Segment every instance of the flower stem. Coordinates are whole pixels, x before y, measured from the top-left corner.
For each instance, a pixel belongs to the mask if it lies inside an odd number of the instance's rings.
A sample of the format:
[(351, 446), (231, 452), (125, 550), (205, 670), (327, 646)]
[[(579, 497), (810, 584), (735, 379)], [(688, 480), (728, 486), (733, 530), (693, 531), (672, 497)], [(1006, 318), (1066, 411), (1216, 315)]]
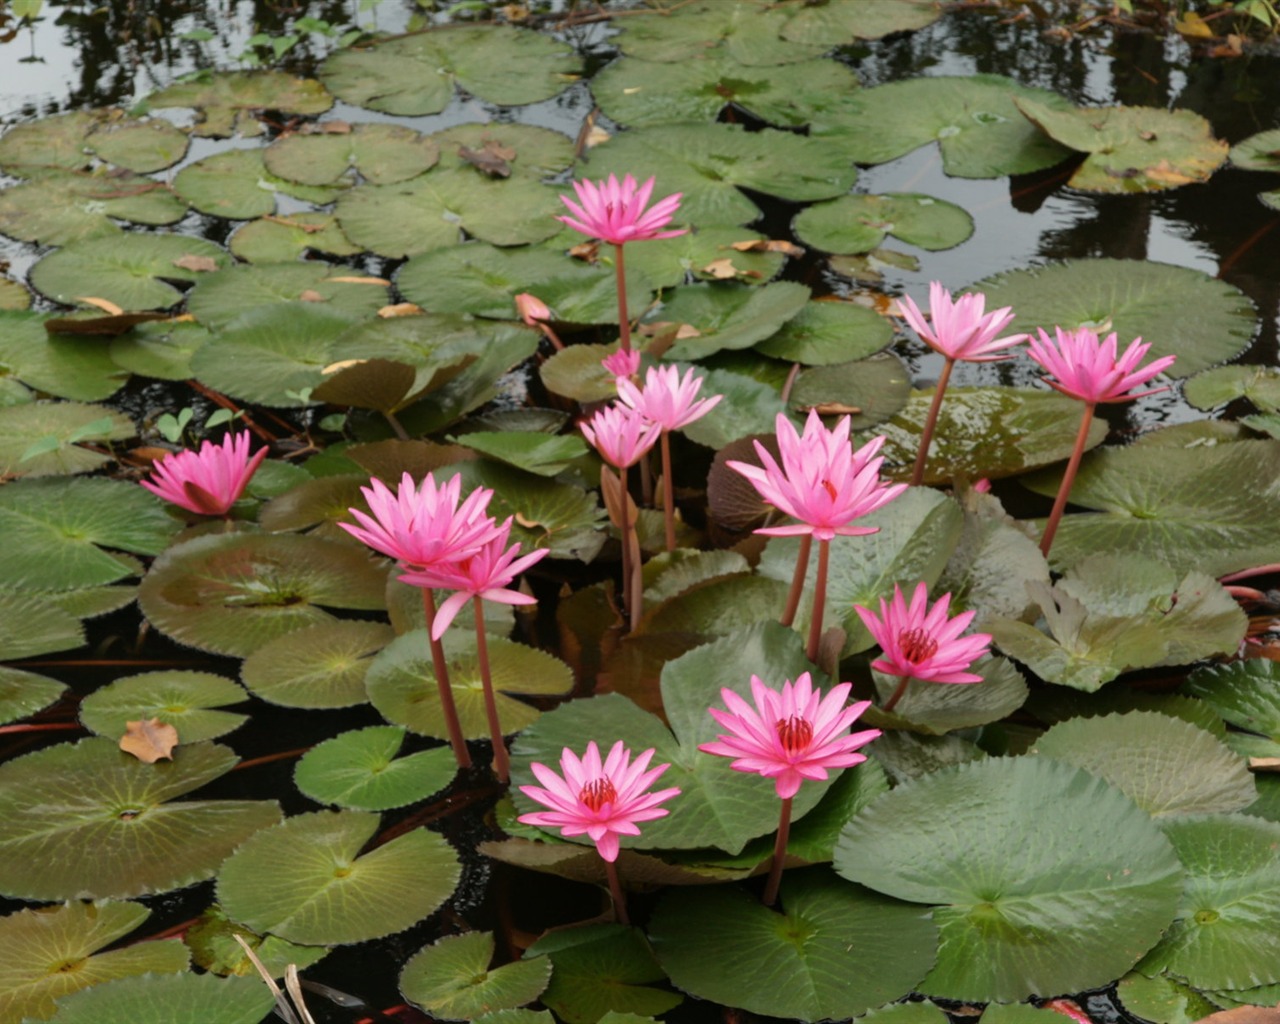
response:
[(1088, 434), (1096, 403), (1086, 403), (1084, 412), (1072, 454), (1069, 461), (1040, 543), (1040, 551), (1047, 558), (1061, 519), (1088, 440)]
[(622, 551), (622, 603), (629, 607), (631, 595), (631, 557), (628, 477), (628, 467), (619, 467), (620, 493), (620, 506), (619, 510)]
[(620, 339), (620, 349), (629, 352), (631, 348), (629, 315), (627, 307), (625, 267), (624, 263), (623, 244), (615, 242), (615, 266), (618, 300)]
[(505, 783), (509, 781), (509, 759), (498, 715), (489, 662), (483, 610), (482, 598), (477, 594), (474, 599), (475, 624), (477, 655), (482, 681), (486, 714), (494, 750), (493, 768), (500, 782)]
[(433, 591), (425, 586), (422, 590), (425, 620), (433, 668), (443, 715), (456, 762), (460, 768), (469, 768), (472, 763), (462, 730), (452, 692), (442, 640), (433, 639), (431, 635), (436, 615), (436, 610)]
[(669, 431), (665, 429), (661, 432), (661, 447), (663, 482), (663, 499), (666, 551), (674, 552), (676, 545), (674, 496)]
[(621, 887), (615, 862), (606, 860), (605, 864), (608, 881), (616, 918), (619, 924), (629, 925), (630, 921), (627, 913), (625, 897)]
[(902, 676), (898, 685), (883, 706), (881, 710), (885, 712), (892, 711), (906, 691), (907, 685), (912, 677), (908, 676)]
[(910, 482), (912, 486), (919, 486), (922, 482), (927, 455), (945, 391), (955, 362), (953, 358), (947, 357), (937, 383), (934, 396), (923, 428), (918, 452)]
[(830, 544), (829, 540), (819, 539), (818, 546), (818, 566), (811, 620), (806, 655), (811, 662), (816, 663), (824, 618)]
[(788, 798), (782, 800), (779, 825), (768, 880), (761, 900), (765, 906), (773, 906), (777, 898), (789, 836), (792, 799)]
[(557, 351), (563, 350), (564, 346), (562, 342), (554, 330), (547, 323), (539, 321), (538, 325), (543, 334), (552, 344)]
[(803, 586), (812, 547), (812, 534), (801, 535), (800, 545), (795, 568), (786, 603), (780, 622), (784, 627), (789, 627), (793, 624), (803, 590)]

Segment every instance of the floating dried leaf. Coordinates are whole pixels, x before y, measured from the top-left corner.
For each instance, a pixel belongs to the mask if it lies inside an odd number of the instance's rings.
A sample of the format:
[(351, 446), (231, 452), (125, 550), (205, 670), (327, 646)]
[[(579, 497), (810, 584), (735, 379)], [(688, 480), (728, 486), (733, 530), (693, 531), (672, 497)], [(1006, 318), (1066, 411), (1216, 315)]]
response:
[(173, 266), (194, 272), (211, 272), (218, 270), (218, 263), (212, 257), (189, 254), (172, 261)]
[(381, 307), (377, 312), (378, 317), (386, 319), (422, 314), (424, 309), (410, 301)]
[(731, 247), (738, 251), (745, 252), (757, 251), (762, 252), (779, 252), (791, 257), (802, 257), (806, 250), (802, 247), (789, 241), (764, 239), (754, 240), (749, 239), (733, 243)]
[(592, 127), (585, 137), (585, 148), (589, 149), (599, 145), (607, 141), (612, 137), (609, 132), (598, 125)]
[(319, 292), (313, 289), (305, 289), (298, 297), (300, 301), (307, 302), (324, 302), (328, 300)]
[(176, 728), (156, 718), (143, 720), (127, 721), (125, 734), (119, 741), (120, 749), (145, 763), (151, 764), (162, 758), (172, 760), (172, 750), (178, 743), (178, 734)]
[(124, 312), (122, 308), (116, 304), (106, 299), (94, 297), (77, 297), (76, 301), (88, 305), (96, 307), (111, 315), (116, 316), (120, 315)]
[(385, 287), (391, 284), (390, 280), (371, 276), (335, 276), (326, 279), (331, 282), (375, 285)]

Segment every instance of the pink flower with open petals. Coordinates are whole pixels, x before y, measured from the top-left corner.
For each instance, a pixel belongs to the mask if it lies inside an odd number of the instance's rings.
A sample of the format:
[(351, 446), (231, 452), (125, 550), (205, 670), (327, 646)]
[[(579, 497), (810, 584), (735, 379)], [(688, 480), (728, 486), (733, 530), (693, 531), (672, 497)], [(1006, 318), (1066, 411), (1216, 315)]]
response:
[(754, 446), (764, 468), (732, 460), (726, 464), (750, 480), (764, 500), (800, 522), (796, 524), (758, 529), (758, 533), (776, 536), (810, 534), (826, 542), (838, 535), (859, 535), (877, 532), (879, 527), (851, 526), (852, 521), (883, 506), (907, 489), (905, 484), (889, 484), (878, 475), (884, 458), (877, 455), (886, 438), (880, 435), (855, 452), (850, 445), (851, 417), (843, 416), (832, 431), (825, 429), (816, 411), (811, 410), (802, 436), (783, 413), (777, 416), (776, 426), (781, 466), (758, 440)]
[(139, 484), (161, 498), (197, 514), (224, 516), (241, 496), (250, 479), (267, 454), (267, 449), (263, 448), (251, 457), (249, 453), (250, 435), (246, 432), (233, 436), (228, 434), (219, 445), (205, 439), (199, 451), (186, 450), (165, 456), (152, 467), (152, 481), (142, 480)]
[(660, 437), (661, 427), (647, 419), (644, 415), (628, 406), (615, 403), (598, 411), (589, 423), (580, 423), (580, 428), (588, 440), (610, 464), (620, 469), (630, 467), (651, 450)]
[(985, 313), (985, 296), (980, 293), (967, 293), (954, 300), (941, 283), (935, 281), (930, 284), (931, 326), (911, 297), (903, 296), (897, 303), (899, 313), (929, 346), (946, 357), (959, 361), (982, 362), (1011, 358), (1011, 353), (1004, 351), (1026, 340), (1027, 334), (1015, 334), (1004, 337), (997, 336), (1013, 319), (1011, 306)]
[(563, 749), (560, 761), (561, 774), (536, 761), (530, 765), (532, 772), (545, 789), (527, 784), (519, 787), (526, 796), (552, 810), (520, 814), (518, 821), (530, 824), (558, 828), (564, 836), (588, 835), (605, 861), (612, 862), (618, 858), (620, 835), (635, 836), (641, 834), (637, 823), (666, 816), (670, 812), (659, 805), (680, 793), (680, 789), (672, 787), (654, 792), (647, 792), (670, 765), (663, 764), (651, 769), (647, 767), (656, 749), (649, 748), (632, 761), (630, 752), (620, 740), (614, 744), (602, 765), (597, 743), (590, 741), (581, 760), (567, 747)]
[[(360, 526), (339, 522), (340, 527), (373, 549), (396, 560), (406, 570), (420, 572), (442, 562), (469, 554), (501, 534), (501, 529), (485, 512), (493, 492), (485, 488), (476, 488), (459, 504), (461, 479), (456, 475), (439, 487), (430, 472), (418, 486), (407, 471), (394, 494), (381, 480), (373, 478), (370, 486), (360, 488), (372, 512), (372, 517), (356, 508), (348, 509)], [(406, 572), (399, 578), (410, 583)]]
[(704, 381), (703, 377), (695, 377), (693, 368), (688, 369), (682, 379), (676, 366), (669, 365), (661, 367), (651, 367), (647, 370), (643, 391), (629, 379), (618, 379), (617, 386), (619, 398), (622, 403), (638, 411), (648, 419), (668, 431), (680, 429), (705, 415), (720, 402), (723, 396), (716, 395), (703, 399), (696, 399)]
[(720, 692), (728, 711), (710, 707), (709, 712), (726, 731), (716, 741), (698, 746), (702, 752), (733, 758), (732, 769), (774, 778), (777, 795), (785, 801), (795, 796), (804, 779), (826, 780), (829, 769), (849, 767), (867, 759), (855, 751), (881, 735), (878, 729), (849, 733), (849, 726), (871, 705), (869, 700), (845, 706), (852, 684), (839, 683), (825, 697), (812, 687), (810, 673), (804, 672), (793, 683), (786, 680), (780, 692), (767, 687), (757, 675), (750, 679), (755, 708), (727, 687)]
[(1148, 381), (1172, 365), (1176, 357), (1172, 355), (1156, 359), (1144, 367), (1137, 366), (1151, 347), (1139, 338), (1132, 341), (1121, 355), (1117, 356), (1117, 335), (1113, 332), (1100, 342), (1096, 332), (1087, 328), (1068, 330), (1055, 327), (1056, 342), (1042, 329), (1038, 331), (1039, 337), (1031, 339), (1027, 354), (1057, 379), (1046, 379), (1046, 383), (1060, 392), (1090, 403), (1111, 403), (1131, 400), (1167, 389), (1157, 388), (1133, 394), (1127, 392)]
[(982, 676), (966, 671), (973, 661), (987, 653), (991, 636), (987, 634), (960, 635), (968, 627), (975, 615), (974, 611), (963, 612), (953, 618), (947, 618), (951, 594), (946, 594), (929, 608), (926, 583), (919, 582), (908, 607), (900, 587), (896, 586), (891, 604), (880, 599), (880, 617), (863, 607), (855, 605), (856, 611), (883, 651), (882, 657), (872, 662), (872, 669), (904, 679), (911, 678), (936, 683), (974, 683), (983, 681)]
[(609, 356), (601, 360), (601, 365), (616, 378), (625, 378), (629, 379), (637, 373), (641, 364), (641, 353), (633, 349), (620, 349)]
[(685, 234), (685, 229), (661, 231), (671, 220), (680, 205), (681, 193), (666, 196), (646, 210), (655, 182), (653, 176), (638, 187), (633, 175), (627, 174), (620, 184), (612, 173), (608, 179), (597, 184), (588, 180), (572, 182), (580, 203), (563, 196), (559, 197), (572, 215), (556, 218), (583, 234), (618, 246), (631, 241), (669, 238)]

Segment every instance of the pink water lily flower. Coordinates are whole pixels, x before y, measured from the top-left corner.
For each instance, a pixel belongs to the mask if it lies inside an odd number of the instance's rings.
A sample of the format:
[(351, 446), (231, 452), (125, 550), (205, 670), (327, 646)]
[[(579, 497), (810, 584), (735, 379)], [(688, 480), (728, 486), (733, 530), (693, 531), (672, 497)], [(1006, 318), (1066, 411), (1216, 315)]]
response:
[(997, 336), (1015, 317), (1010, 306), (985, 313), (985, 296), (981, 293), (967, 293), (954, 300), (941, 283), (934, 280), (930, 285), (931, 324), (910, 296), (904, 296), (897, 301), (898, 312), (931, 348), (950, 359), (974, 362), (983, 362), (1012, 358), (1006, 350), (1027, 340), (1027, 334), (1014, 334), (1003, 337)]
[(529, 766), (543, 788), (525, 784), (519, 788), (526, 796), (550, 809), (520, 815), (518, 820), (525, 823), (559, 829), (564, 836), (588, 835), (605, 861), (611, 863), (619, 856), (619, 836), (635, 836), (641, 834), (637, 823), (664, 817), (670, 812), (659, 805), (680, 794), (680, 789), (675, 787), (649, 792), (656, 781), (671, 765), (663, 764), (648, 768), (656, 749), (650, 748), (631, 761), (631, 752), (622, 741), (615, 742), (603, 764), (596, 742), (590, 741), (581, 760), (569, 747), (563, 748), (560, 761), (561, 774), (536, 761)]
[(671, 220), (680, 205), (681, 193), (665, 196), (646, 211), (656, 180), (652, 176), (640, 186), (629, 173), (619, 182), (612, 173), (607, 180), (597, 183), (587, 180), (572, 182), (579, 201), (575, 202), (564, 196), (559, 197), (572, 215), (556, 218), (583, 234), (617, 246), (632, 241), (669, 238), (685, 234), (685, 230), (662, 230)]
[(829, 769), (849, 767), (867, 759), (856, 751), (882, 734), (875, 729), (850, 734), (849, 727), (871, 704), (867, 700), (845, 706), (853, 685), (844, 682), (834, 687), (825, 697), (812, 686), (810, 674), (805, 671), (794, 682), (786, 681), (780, 692), (767, 687), (757, 675), (750, 679), (755, 708), (733, 691), (725, 687), (720, 693), (728, 711), (710, 707), (709, 712), (726, 732), (715, 741), (698, 746), (702, 752), (733, 758), (732, 769), (756, 773), (774, 779), (777, 795), (786, 801), (795, 796), (804, 779), (825, 780)]
[(964, 684), (981, 682), (984, 678), (967, 670), (972, 662), (988, 652), (991, 635), (981, 633), (961, 636), (977, 614), (973, 611), (963, 612), (950, 619), (948, 615), (951, 595), (947, 593), (929, 608), (927, 586), (922, 580), (917, 586), (908, 605), (900, 588), (896, 584), (891, 603), (881, 599), (879, 617), (864, 607), (855, 605), (855, 610), (882, 650), (882, 657), (872, 662), (872, 668), (889, 675), (938, 683)]
[(702, 376), (695, 377), (695, 371), (690, 367), (681, 379), (679, 367), (669, 365), (647, 369), (643, 391), (628, 378), (616, 381), (620, 401), (643, 414), (647, 419), (668, 431), (680, 429), (707, 414), (720, 402), (723, 396), (716, 395), (701, 399), (696, 398), (704, 382)]
[(629, 379), (638, 373), (641, 362), (641, 353), (633, 349), (620, 349), (609, 356), (601, 360), (601, 366), (616, 378), (624, 378)]
[(199, 451), (186, 450), (167, 455), (152, 466), (152, 481), (142, 480), (139, 484), (161, 498), (194, 513), (213, 516), (224, 516), (241, 496), (253, 474), (268, 454), (265, 447), (253, 455), (249, 455), (250, 435), (246, 432), (233, 436), (228, 434), (219, 445), (205, 439)]
[(1056, 327), (1054, 340), (1042, 329), (1038, 331), (1038, 338), (1031, 338), (1027, 354), (1056, 379), (1046, 379), (1046, 383), (1062, 393), (1090, 403), (1112, 403), (1131, 400), (1167, 389), (1162, 387), (1130, 395), (1131, 389), (1148, 381), (1172, 365), (1177, 357), (1171, 355), (1156, 359), (1144, 367), (1138, 366), (1151, 346), (1135, 338), (1121, 355), (1117, 355), (1117, 335), (1113, 332), (1101, 341), (1096, 332), (1087, 328), (1068, 330)]
[(615, 403), (599, 410), (590, 421), (580, 424), (580, 428), (587, 439), (610, 464), (620, 469), (630, 467), (651, 450), (660, 438), (661, 426), (647, 419), (643, 414), (628, 406)]

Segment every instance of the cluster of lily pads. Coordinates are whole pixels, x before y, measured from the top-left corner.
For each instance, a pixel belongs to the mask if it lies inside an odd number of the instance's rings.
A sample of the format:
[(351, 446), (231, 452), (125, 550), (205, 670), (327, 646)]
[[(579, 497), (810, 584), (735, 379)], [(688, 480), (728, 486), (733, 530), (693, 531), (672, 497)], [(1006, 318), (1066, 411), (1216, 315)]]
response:
[[(1126, 1008), (1159, 1024), (1187, 1024), (1215, 1008), (1280, 1001), (1280, 784), (1280, 675), (1253, 642), (1244, 605), (1265, 597), (1233, 577), (1280, 562), (1280, 374), (1236, 364), (1258, 328), (1253, 304), (1234, 287), (1194, 270), (1144, 261), (1089, 259), (1006, 271), (968, 287), (1014, 313), (1010, 333), (1056, 326), (1145, 338), (1195, 409), (1254, 409), (1151, 430), (1124, 447), (1028, 366), (945, 391), (912, 387), (889, 297), (869, 287), (863, 303), (815, 295), (789, 273), (813, 249), (834, 281), (918, 259), (886, 248), (893, 239), (927, 253), (960, 245), (973, 229), (967, 211), (928, 194), (859, 192), (856, 170), (936, 143), (949, 175), (992, 178), (1073, 163), (1073, 188), (1131, 194), (1205, 181), (1220, 165), (1279, 170), (1275, 131), (1228, 148), (1195, 113), (1126, 107), (1092, 109), (997, 76), (919, 78), (865, 88), (832, 47), (928, 25), (940, 11), (922, 0), (814, 4), (695, 0), (616, 18), (618, 57), (589, 81), (590, 97), (614, 128), (569, 136), (505, 119), (418, 131), (459, 92), (513, 107), (581, 88), (582, 65), (556, 24), (444, 27), (335, 52), (311, 81), (273, 72), (208, 72), (160, 90), (131, 111), (84, 110), (13, 127), (0, 138), (0, 233), (40, 249), (26, 282), (0, 279), (0, 724), (25, 736), (67, 714), (70, 693), (35, 660), (85, 647), (99, 618), (136, 602), (151, 632), (239, 664), (238, 675), (170, 669), (122, 675), (78, 700), (82, 740), (51, 743), (0, 764), (0, 896), (40, 904), (0, 917), (0, 1020), (256, 1022), (274, 1005), (237, 936), (273, 976), (318, 964), (335, 947), (398, 934), (446, 906), (473, 854), (578, 883), (631, 889), (634, 927), (606, 920), (546, 933), (511, 961), (484, 930), (445, 935), (402, 964), (400, 991), (433, 1017), (510, 1024), (638, 1024), (695, 997), (769, 1016), (943, 1024), (933, 998), (988, 1002), (989, 1024), (1034, 1024), (1052, 1011), (1019, 1003), (1114, 983)], [(420, 593), (342, 528), (380, 482), (407, 475), (477, 492), (524, 549), (548, 552), (527, 574), (534, 612), (491, 603), (450, 623), (441, 640), (459, 732), (487, 760), (491, 705), (511, 743), (511, 788), (492, 809), (490, 838), (462, 854), (412, 813), (458, 775), (450, 734)], [(905, 484), (930, 421), (918, 483), (861, 519), (876, 535), (831, 537), (822, 600), (810, 578), (781, 624), (804, 538), (753, 533), (779, 516), (731, 463), (755, 465), (811, 413), (849, 420), (855, 446), (882, 435), (883, 474)], [(877, 737), (865, 760), (795, 793), (776, 907), (757, 899), (779, 827), (774, 784), (701, 749), (722, 737), (707, 708), (805, 674), (823, 691), (849, 680)], [(591, 742), (654, 751), (681, 808), (623, 840), (611, 880), (590, 842), (531, 824), (533, 770)], [(695, 371), (717, 405), (671, 433), (670, 527), (637, 471), (628, 497), (576, 429), (616, 388), (620, 334), (648, 365)], [(234, 506), (173, 510), (138, 484), (165, 454), (157, 417), (125, 412), (149, 381), (234, 416), (232, 431), (266, 454)], [(920, 582), (994, 639), (975, 685), (907, 688), (870, 666), (878, 643), (860, 612)], [(307, 712), (371, 704), (386, 724), (334, 734), (297, 760), (294, 784), (319, 809), (286, 817), (276, 801), (199, 797), (240, 760), (225, 742), (261, 702)], [(570, 181), (656, 175), (660, 195), (681, 192), (676, 235), (627, 246), (622, 325), (614, 254), (561, 224)], [(112, 946), (148, 934), (146, 897), (212, 880), (209, 909), (180, 936)], [(1001, 501), (1056, 494), (1079, 435), (1087, 448), (1047, 559), (1039, 547), (1044, 520), (1013, 517)], [(152, 764), (119, 748), (131, 721), (173, 726), (179, 743)], [(785, 239), (750, 229), (763, 213), (753, 195), (800, 205)], [(335, 99), (377, 112), (364, 122), (325, 117)], [(189, 160), (192, 138), (240, 141)], [(532, 293), (549, 315), (527, 321), (515, 299)], [(619, 565), (633, 538), (638, 557), (625, 593)]]

